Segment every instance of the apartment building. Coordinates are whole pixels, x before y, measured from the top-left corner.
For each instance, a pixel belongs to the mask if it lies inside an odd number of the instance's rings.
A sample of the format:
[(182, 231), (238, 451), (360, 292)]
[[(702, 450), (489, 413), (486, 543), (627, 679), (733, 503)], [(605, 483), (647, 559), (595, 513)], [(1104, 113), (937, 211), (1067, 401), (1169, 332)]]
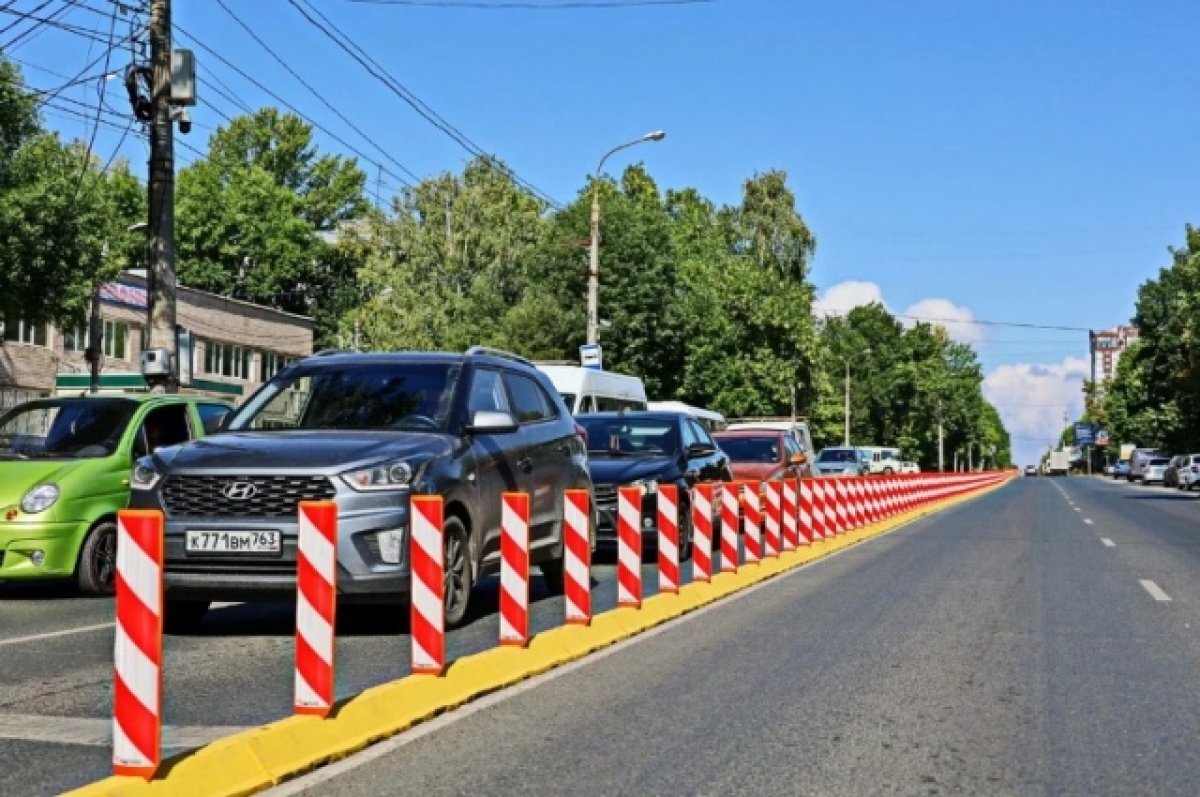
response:
[(1137, 340), (1139, 336), (1138, 329), (1130, 324), (1107, 329), (1089, 332), (1091, 364), (1091, 378), (1093, 382), (1101, 383), (1114, 377), (1119, 359), (1128, 346)]
[[(294, 359), (313, 353), (313, 324), (309, 318), (181, 286), (177, 294), (180, 381), (184, 390), (222, 397), (237, 402)], [(32, 325), (17, 317), (4, 320), (0, 356), (0, 409), (35, 397), (86, 390), (90, 383), (90, 368), (84, 354), (87, 344), (87, 326), (63, 330), (50, 325)], [(102, 344), (101, 389), (107, 391), (146, 388), (140, 370), (147, 320), (148, 294), (143, 270), (124, 272), (117, 281), (101, 287)]]

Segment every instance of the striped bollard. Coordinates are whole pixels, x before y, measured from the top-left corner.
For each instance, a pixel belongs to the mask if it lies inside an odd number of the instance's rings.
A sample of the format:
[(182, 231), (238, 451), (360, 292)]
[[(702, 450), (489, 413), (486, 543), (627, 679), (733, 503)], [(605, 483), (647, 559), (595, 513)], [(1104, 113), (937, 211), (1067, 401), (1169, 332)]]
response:
[(589, 531), (590, 495), (588, 490), (569, 489), (565, 491), (564, 506), (564, 522), (565, 620), (566, 624), (589, 625), (592, 617), (591, 598), (591, 543)]
[(738, 528), (740, 516), (740, 487), (735, 483), (722, 483), (721, 488), (721, 573), (736, 573), (739, 565), (739, 551)]
[(877, 523), (882, 520), (883, 511), (882, 513), (881, 497), (884, 480), (870, 482), (868, 493), (869, 518), (871, 523)]
[(297, 582), (294, 690), (294, 714), (327, 717), (333, 703), (335, 688), (335, 656), (337, 541), (338, 514), (336, 502), (328, 501), (301, 501), (298, 506), (296, 573)]
[(642, 600), (642, 581), (641, 562), (642, 558), (641, 509), (643, 491), (641, 487), (621, 487), (618, 491), (618, 606), (640, 608)]
[(835, 512), (836, 516), (835, 527), (835, 535), (844, 534), (849, 528), (848, 497), (847, 499), (846, 477), (838, 477), (834, 479), (835, 500)]
[(783, 550), (788, 551), (793, 550), (799, 545), (798, 532), (798, 479), (785, 479), (783, 482), (782, 503), (783, 527), (782, 531), (783, 539)]
[(163, 626), (163, 591), (162, 580), (164, 553), (163, 515), (155, 510), (119, 510), (118, 521), (114, 662), (114, 700), (112, 761), (114, 774), (152, 779), (161, 761)]
[(766, 505), (764, 537), (764, 555), (769, 558), (778, 557), (781, 547), (782, 495), (782, 487), (780, 481), (772, 480), (763, 483)]
[(715, 489), (713, 484), (699, 484), (692, 490), (692, 524), (693, 534), (692, 557), (692, 582), (710, 582), (712, 577), (712, 564), (713, 532), (712, 523)]
[(657, 492), (658, 533), (657, 558), (658, 562), (659, 592), (677, 594), (679, 590), (680, 578), (679, 558), (680, 554), (679, 515), (678, 488), (674, 485), (660, 485)]
[(410, 602), (411, 614), (410, 624), (412, 653), (411, 672), (440, 676), (445, 669), (444, 608), (444, 558), (443, 535), (444, 507), (441, 495), (412, 496), (410, 519), (410, 566), (412, 578)]
[(529, 638), (529, 536), (530, 502), (528, 493), (520, 492), (503, 492), (502, 497), (500, 597), (499, 610), (499, 643), (503, 646), (525, 647)]
[(869, 479), (865, 477), (853, 480), (852, 483), (856, 498), (855, 504), (857, 516), (857, 520), (856, 527), (861, 528), (867, 525), (869, 521), (868, 511), (869, 511), (867, 495)]
[(761, 519), (761, 511), (758, 482), (743, 484), (744, 559), (746, 564), (758, 564), (762, 556)]
[(813, 487), (815, 479), (799, 479), (798, 514), (798, 525), (799, 541), (801, 545), (809, 545), (814, 541), (813, 518)]
[(827, 478), (813, 479), (812, 486), (813, 493), (812, 528), (814, 541), (823, 541), (827, 535), (825, 503), (826, 486), (830, 484)]
[(863, 477), (858, 476), (846, 478), (845, 487), (847, 495), (847, 531), (856, 529), (861, 526), (861, 507), (859, 497), (859, 485)]

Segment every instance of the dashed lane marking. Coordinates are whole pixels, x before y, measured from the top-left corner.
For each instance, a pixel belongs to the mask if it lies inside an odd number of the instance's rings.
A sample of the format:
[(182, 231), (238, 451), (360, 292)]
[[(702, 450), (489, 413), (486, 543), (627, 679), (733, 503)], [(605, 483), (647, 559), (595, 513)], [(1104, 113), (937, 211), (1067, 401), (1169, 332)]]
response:
[(1083, 522), (1088, 525), (1093, 525), (1093, 520), (1084, 517)]
[(1139, 583), (1157, 602), (1171, 602), (1171, 597), (1160, 587), (1152, 580), (1146, 579), (1142, 579)]
[(114, 622), (108, 622), (78, 627), (7, 639), (0, 639), (0, 647), (39, 641), (77, 634), (85, 633), (114, 628)]
[(1115, 543), (1111, 539), (1107, 538), (1101, 538), (1101, 541), (1105, 547), (1115, 547)]

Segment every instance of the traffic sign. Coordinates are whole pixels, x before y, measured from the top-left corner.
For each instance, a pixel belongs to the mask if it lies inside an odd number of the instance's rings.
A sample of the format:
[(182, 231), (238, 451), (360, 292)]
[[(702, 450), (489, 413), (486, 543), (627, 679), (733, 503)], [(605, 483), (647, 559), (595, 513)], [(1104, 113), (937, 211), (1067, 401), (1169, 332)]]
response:
[(581, 365), (585, 368), (597, 370), (602, 370), (602, 350), (600, 344), (585, 344), (580, 346), (580, 350)]

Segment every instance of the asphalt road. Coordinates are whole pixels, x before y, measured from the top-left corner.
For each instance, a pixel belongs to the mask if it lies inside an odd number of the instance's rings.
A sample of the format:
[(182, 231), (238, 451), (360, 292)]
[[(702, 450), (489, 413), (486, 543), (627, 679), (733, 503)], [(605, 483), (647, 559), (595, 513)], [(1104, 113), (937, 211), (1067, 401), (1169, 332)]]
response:
[(317, 795), (654, 794), (966, 794), (1195, 795), (1200, 778), (1200, 508), (1194, 495), (1082, 478), (1029, 478), (795, 573), (513, 695), (442, 719), (434, 731), (418, 729), (377, 749), (276, 791)]

